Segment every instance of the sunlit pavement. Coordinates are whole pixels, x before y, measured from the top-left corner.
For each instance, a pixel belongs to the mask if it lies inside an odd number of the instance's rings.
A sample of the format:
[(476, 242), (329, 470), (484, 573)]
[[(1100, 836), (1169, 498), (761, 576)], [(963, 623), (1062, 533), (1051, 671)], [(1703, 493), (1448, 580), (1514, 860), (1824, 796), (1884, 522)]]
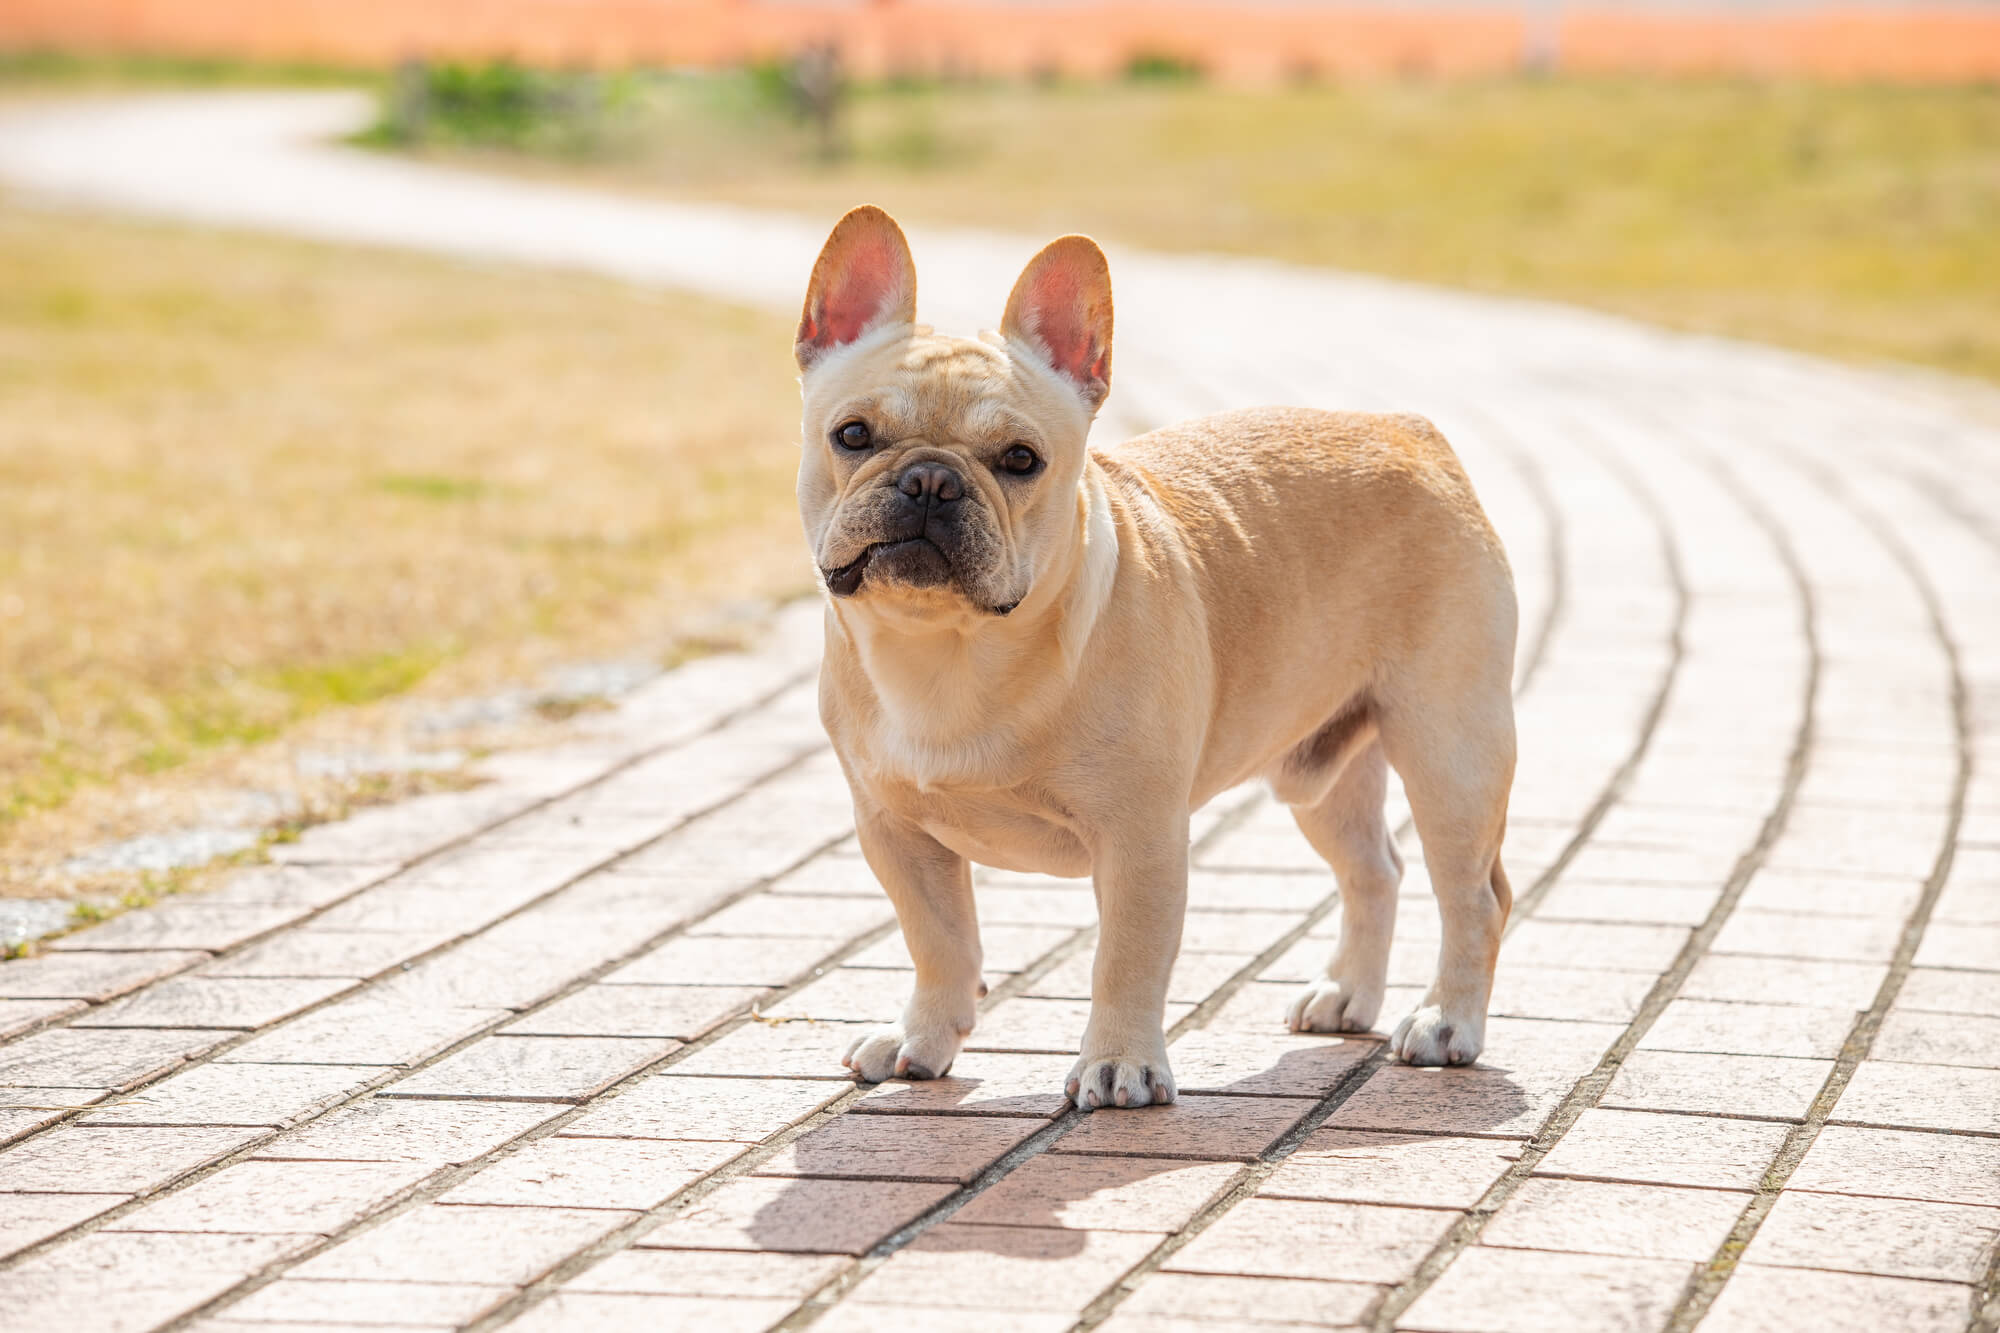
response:
[[(856, 1024), (895, 1017), (912, 974), (886, 902), (855, 851), (844, 788), (813, 711), (816, 610), (794, 607), (755, 654), (699, 660), (584, 722), (566, 746), (487, 761), (490, 783), (320, 826), (214, 894), (130, 914), (0, 968), (0, 1314), (7, 1329), (452, 1327), (704, 1329), (1222, 1330), (1260, 1323), (1417, 1330), (1993, 1328), (2000, 1161), (2000, 428), (1918, 382), (1574, 312), (1235, 260), (1112, 253), (1120, 338), (1105, 439), (1223, 406), (1270, 401), (1423, 411), (1458, 445), (1512, 554), (1524, 609), (1518, 676), (1522, 753), (1506, 856), (1518, 894), (1483, 1061), (1468, 1071), (1399, 1068), (1376, 1039), (1287, 1036), (1279, 1018), (1338, 930), (1332, 880), (1268, 795), (1235, 792), (1197, 818), (1191, 913), (1169, 1013), (1178, 1105), (1080, 1115), (1059, 1094), (1085, 1011), (1095, 907), (1087, 883), (988, 874), (979, 889), (992, 992), (950, 1079), (857, 1088), (838, 1064)], [(600, 271), (790, 310), (829, 222), (598, 196), (446, 172), (312, 143), (362, 114), (351, 97), (219, 95), (45, 109), (0, 124), (0, 179), (26, 192), (140, 213)], [(951, 328), (991, 322), (1036, 238), (913, 232), (926, 315)], [(1426, 982), (1438, 932), (1414, 839), (1386, 1021)]]

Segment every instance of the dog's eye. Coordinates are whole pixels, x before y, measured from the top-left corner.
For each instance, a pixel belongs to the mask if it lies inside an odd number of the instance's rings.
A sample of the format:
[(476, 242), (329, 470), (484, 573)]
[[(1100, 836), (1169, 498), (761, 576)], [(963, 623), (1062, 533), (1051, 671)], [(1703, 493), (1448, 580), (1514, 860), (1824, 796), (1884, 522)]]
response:
[(1034, 450), (1023, 444), (1015, 444), (1005, 451), (999, 459), (999, 465), (1002, 470), (1013, 475), (1022, 476), (1030, 475), (1040, 468), (1041, 460)]
[(833, 434), (833, 441), (837, 446), (850, 451), (860, 451), (869, 448), (872, 442), (872, 435), (868, 426), (859, 420), (852, 420), (838, 427)]

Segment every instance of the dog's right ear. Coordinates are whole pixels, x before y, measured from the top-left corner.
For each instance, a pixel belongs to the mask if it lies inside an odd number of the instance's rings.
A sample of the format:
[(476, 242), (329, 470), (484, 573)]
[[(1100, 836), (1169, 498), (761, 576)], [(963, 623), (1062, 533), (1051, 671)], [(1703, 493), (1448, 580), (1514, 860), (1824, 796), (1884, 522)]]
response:
[(833, 350), (853, 342), (868, 332), (888, 324), (915, 323), (915, 269), (907, 241), (897, 223), (879, 207), (861, 206), (850, 211), (835, 225), (813, 269), (795, 342), (795, 356), (803, 371)]

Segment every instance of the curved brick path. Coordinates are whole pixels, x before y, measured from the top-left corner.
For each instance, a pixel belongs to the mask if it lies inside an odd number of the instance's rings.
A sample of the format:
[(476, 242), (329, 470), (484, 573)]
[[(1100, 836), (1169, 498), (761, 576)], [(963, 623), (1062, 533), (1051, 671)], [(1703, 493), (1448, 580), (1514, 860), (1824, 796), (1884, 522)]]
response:
[[(953, 1079), (862, 1090), (835, 1076), (852, 1024), (895, 1014), (909, 977), (888, 907), (853, 849), (844, 792), (812, 710), (815, 613), (797, 608), (757, 655), (693, 663), (553, 750), (492, 761), (492, 783), (321, 827), (213, 895), (124, 916), (0, 974), (0, 1300), (9, 1329), (444, 1327), (699, 1329), (1227, 1330), (1267, 1324), (1426, 1330), (1994, 1328), (2000, 1152), (2000, 431), (1900, 381), (1591, 316), (1258, 264), (1113, 254), (1122, 311), (1111, 435), (1200, 411), (1263, 400), (1424, 410), (1456, 441), (1511, 549), (1523, 595), (1522, 761), (1508, 846), (1519, 903), (1502, 959), (1487, 1057), (1471, 1071), (1393, 1066), (1376, 1040), (1286, 1036), (1277, 1020), (1337, 929), (1331, 879), (1266, 795), (1239, 792), (1198, 819), (1190, 921), (1171, 1008), (1179, 1105), (1079, 1116), (1056, 1093), (1081, 1023), (1095, 916), (1087, 884), (988, 874), (979, 890), (993, 991)], [(100, 205), (605, 270), (792, 309), (823, 224), (491, 183), (289, 142), (354, 114), (351, 101), (289, 95), (63, 109), (0, 124), (0, 178)], [(989, 322), (1028, 241), (916, 234), (928, 310), (943, 323)], [(1437, 927), (1413, 840), (1389, 1014), (1425, 981)]]

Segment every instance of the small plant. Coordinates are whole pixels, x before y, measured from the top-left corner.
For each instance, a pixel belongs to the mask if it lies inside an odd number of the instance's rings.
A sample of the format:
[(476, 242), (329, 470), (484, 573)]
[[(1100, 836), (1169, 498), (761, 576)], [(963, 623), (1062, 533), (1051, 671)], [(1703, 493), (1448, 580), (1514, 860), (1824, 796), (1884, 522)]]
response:
[(1198, 61), (1178, 54), (1156, 51), (1143, 51), (1134, 54), (1127, 62), (1124, 73), (1128, 80), (1136, 82), (1177, 83), (1197, 83), (1205, 77), (1205, 71)]

